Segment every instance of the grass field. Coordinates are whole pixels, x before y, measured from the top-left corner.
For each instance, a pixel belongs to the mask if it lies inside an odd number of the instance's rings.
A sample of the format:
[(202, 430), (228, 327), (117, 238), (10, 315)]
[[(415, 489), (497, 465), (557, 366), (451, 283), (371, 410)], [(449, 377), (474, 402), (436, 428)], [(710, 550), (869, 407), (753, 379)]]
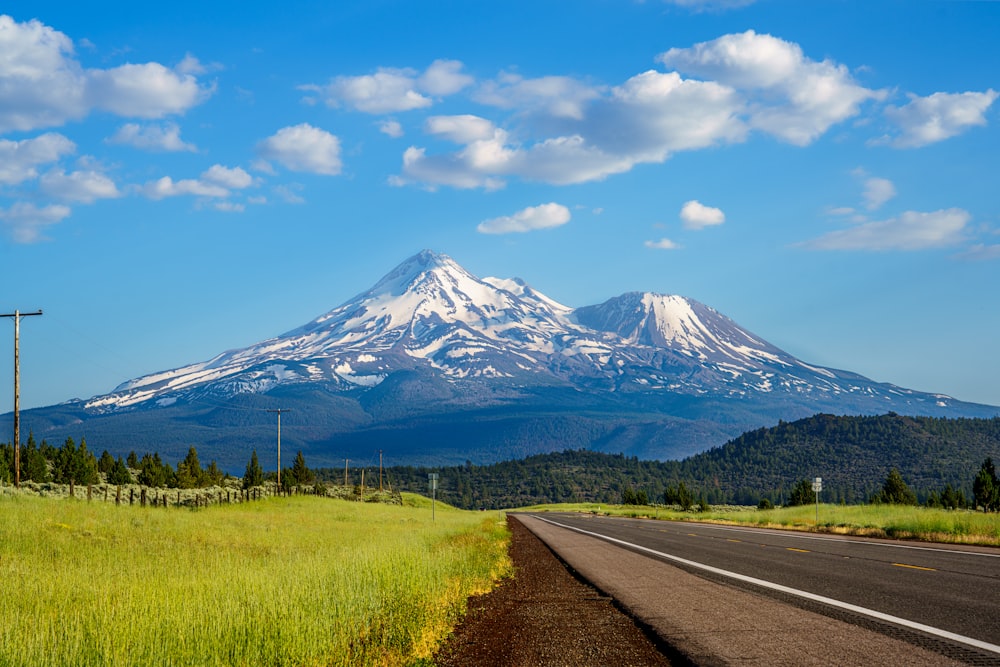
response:
[(412, 501), (399, 507), (300, 496), (197, 509), (118, 507), (106, 503), (0, 495), (0, 665), (404, 665), (428, 658), (464, 612), (467, 597), (489, 589), (510, 570), (503, 517), (495, 513), (462, 512), (438, 503), (433, 523), (429, 503)]
[(845, 505), (819, 504), (817, 524), (817, 506), (809, 505), (762, 510), (748, 507), (718, 506), (703, 512), (686, 512), (667, 507), (582, 504), (562, 504), (524, 508), (533, 511), (579, 511), (619, 516), (642, 517), (670, 520), (704, 521), (798, 530), (955, 543), (1000, 546), (1000, 514), (896, 505)]

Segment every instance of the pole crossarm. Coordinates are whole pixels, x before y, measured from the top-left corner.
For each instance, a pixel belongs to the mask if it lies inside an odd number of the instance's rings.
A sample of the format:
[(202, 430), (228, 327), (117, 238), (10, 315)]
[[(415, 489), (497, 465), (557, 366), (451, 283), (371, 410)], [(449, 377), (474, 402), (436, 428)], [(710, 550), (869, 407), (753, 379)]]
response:
[(30, 316), (39, 316), (44, 313), (40, 309), (34, 312), (21, 313), (18, 309), (11, 313), (0, 314), (0, 317), (10, 317), (14, 319), (15, 328), (14, 347), (14, 426), (14, 438), (13, 442), (14, 448), (15, 482), (15, 486), (19, 488), (20, 484), (20, 432), (19, 409), (20, 396), (19, 387), (19, 344), (20, 318)]

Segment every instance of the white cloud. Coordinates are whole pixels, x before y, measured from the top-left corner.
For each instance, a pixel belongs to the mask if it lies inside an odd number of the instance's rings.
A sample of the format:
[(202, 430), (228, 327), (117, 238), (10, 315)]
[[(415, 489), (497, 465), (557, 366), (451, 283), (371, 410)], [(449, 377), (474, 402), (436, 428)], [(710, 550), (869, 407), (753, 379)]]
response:
[(53, 169), (42, 176), (39, 181), (39, 187), (41, 192), (49, 196), (64, 200), (85, 203), (91, 203), (99, 199), (119, 198), (121, 194), (113, 180), (102, 173), (91, 170), (79, 170), (67, 174), (61, 169)]
[(952, 208), (927, 213), (910, 211), (888, 220), (862, 223), (850, 228), (831, 232), (817, 239), (800, 244), (807, 248), (824, 250), (899, 251), (913, 251), (954, 245), (963, 241), (965, 229), (971, 215), (963, 209)]
[(569, 77), (561, 76), (549, 76), (532, 79), (527, 79), (515, 74), (501, 74), (496, 81), (485, 82), (475, 94), (474, 99), (481, 103), (508, 109), (512, 108), (532, 112), (543, 112), (548, 115), (558, 118), (583, 119), (586, 104), (600, 97), (600, 91)]
[(180, 128), (176, 123), (168, 122), (163, 124), (154, 124), (142, 125), (131, 123), (126, 124), (119, 128), (115, 134), (108, 139), (108, 143), (127, 145), (144, 150), (172, 152), (194, 152), (198, 149), (192, 144), (184, 142), (180, 137)]
[(275, 134), (259, 143), (257, 147), (259, 154), (266, 159), (276, 161), (293, 171), (330, 175), (336, 175), (341, 172), (340, 143), (338, 137), (306, 123), (283, 128)]
[(436, 96), (448, 96), (456, 93), (475, 82), (472, 76), (461, 73), (463, 62), (452, 60), (435, 60), (418, 80), (418, 87), (429, 94)]
[(702, 229), (705, 227), (723, 224), (725, 221), (725, 214), (721, 209), (703, 205), (698, 200), (690, 200), (683, 205), (680, 212), (680, 216), (686, 228), (691, 229)]
[(184, 179), (175, 181), (167, 175), (157, 180), (148, 182), (141, 188), (142, 194), (151, 199), (157, 200), (169, 197), (190, 195), (202, 197), (215, 197), (222, 198), (227, 197), (230, 193), (228, 189), (222, 186), (195, 179)]
[(525, 179), (557, 184), (581, 183), (628, 171), (638, 163), (662, 162), (674, 151), (702, 148), (722, 142), (742, 140), (746, 130), (736, 115), (736, 106), (731, 90), (713, 83), (683, 80), (675, 73), (646, 72), (631, 79), (611, 91), (611, 95), (594, 104), (588, 117), (581, 121), (559, 118), (566, 133), (525, 146), (488, 121), (474, 116), (435, 117), (425, 129), (451, 140), (469, 143), (456, 153), (428, 156), (424, 148), (410, 147), (404, 156), (404, 175), (409, 179), (431, 184), (465, 188), (502, 186), (504, 177), (515, 175)]
[(519, 233), (559, 226), (568, 222), (571, 217), (569, 209), (562, 205), (554, 203), (548, 203), (533, 207), (528, 207), (510, 216), (504, 216), (484, 221), (478, 225), (477, 230), (482, 233), (493, 234)]
[(202, 180), (230, 189), (243, 189), (249, 187), (254, 184), (254, 180), (252, 176), (240, 167), (230, 168), (217, 164), (211, 167), (201, 175)]
[(953, 94), (939, 92), (926, 97), (910, 96), (910, 102), (902, 107), (887, 107), (884, 114), (898, 125), (901, 134), (888, 142), (893, 146), (901, 148), (913, 148), (923, 146), (953, 137), (972, 127), (986, 125), (985, 113), (998, 97), (997, 91), (990, 89), (985, 92), (969, 92)]
[(441, 96), (450, 95), (473, 83), (472, 77), (461, 73), (462, 62), (450, 60), (436, 60), (421, 74), (410, 68), (379, 68), (372, 74), (357, 76), (337, 76), (324, 86), (312, 85), (301, 86), (299, 89), (318, 93), (329, 107), (343, 106), (366, 113), (379, 114), (407, 111), (431, 106), (433, 102), (430, 96)]
[(884, 98), (883, 92), (866, 89), (855, 82), (846, 67), (827, 60), (819, 62), (807, 58), (799, 45), (750, 30), (740, 34), (729, 34), (712, 41), (700, 43), (690, 48), (673, 48), (657, 57), (659, 61), (682, 72), (712, 79), (741, 91), (747, 96), (750, 125), (796, 145), (808, 145), (834, 125), (858, 114), (862, 103), (867, 100)]
[[(167, 176), (146, 183), (141, 189), (142, 194), (151, 199), (159, 200), (167, 197), (182, 196), (192, 196), (222, 199), (229, 197), (232, 190), (244, 189), (256, 185), (255, 179), (241, 167), (230, 168), (217, 164), (202, 173), (198, 179), (184, 179), (176, 181)], [(220, 210), (243, 210), (238, 205), (230, 203), (224, 206), (214, 205)]]
[[(24, 131), (60, 125), (85, 116), (94, 108), (125, 116), (155, 118), (182, 113), (211, 94), (212, 88), (202, 88), (192, 74), (171, 70), (157, 63), (129, 64), (109, 69), (84, 69), (75, 58), (72, 41), (64, 34), (36, 20), (20, 23), (5, 15), (0, 15), (0, 88), (0, 132), (15, 130)], [(190, 66), (187, 59), (182, 65)]]
[(204, 100), (213, 90), (199, 87), (196, 78), (189, 74), (179, 74), (158, 63), (128, 64), (107, 70), (92, 70), (88, 72), (87, 98), (92, 106), (126, 117), (157, 118), (172, 114), (180, 114)]
[(388, 136), (394, 138), (402, 137), (404, 133), (402, 126), (398, 121), (392, 120), (385, 120), (378, 123), (379, 131)]
[(658, 249), (667, 250), (678, 249), (681, 247), (673, 241), (667, 238), (662, 238), (656, 241), (650, 240), (645, 241), (644, 246), (651, 249)]
[(72, 209), (63, 205), (50, 205), (40, 208), (30, 203), (18, 202), (6, 210), (0, 209), (0, 219), (15, 242), (20, 243), (30, 243), (43, 240), (42, 229), (47, 226), (58, 223), (70, 215)]
[(425, 132), (442, 137), (459, 144), (469, 144), (478, 141), (494, 139), (496, 129), (491, 121), (474, 115), (455, 115), (453, 116), (435, 116), (428, 118), (425, 122)]
[(33, 129), (60, 125), (67, 121), (85, 116), (88, 110), (84, 99), (87, 75), (73, 57), (73, 43), (67, 36), (35, 20), (20, 24), (8, 15), (0, 15), (0, 85), (0, 133), (12, 130), (28, 131)]
[(872, 177), (865, 180), (863, 196), (867, 210), (875, 210), (881, 207), (885, 203), (896, 196), (896, 190), (893, 183), (890, 180), (882, 178)]
[(36, 178), (38, 174), (37, 168), (42, 165), (57, 162), (63, 155), (72, 154), (76, 149), (75, 144), (63, 135), (56, 133), (46, 133), (34, 138), (17, 141), (0, 139), (0, 184), (14, 185)]

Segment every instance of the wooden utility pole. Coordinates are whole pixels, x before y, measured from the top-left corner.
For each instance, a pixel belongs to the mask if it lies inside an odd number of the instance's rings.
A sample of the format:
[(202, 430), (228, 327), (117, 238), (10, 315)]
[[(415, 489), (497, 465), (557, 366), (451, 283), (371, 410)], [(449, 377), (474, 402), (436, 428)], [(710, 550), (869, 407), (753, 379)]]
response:
[(291, 409), (268, 409), (267, 412), (272, 413), (277, 413), (277, 485), (280, 491), (281, 485), (281, 481), (280, 477), (281, 471), (280, 455), (281, 451), (281, 413), (291, 411)]
[(37, 312), (21, 313), (17, 310), (12, 313), (0, 315), (0, 317), (13, 317), (15, 326), (14, 351), (14, 415), (13, 419), (14, 439), (13, 443), (14, 447), (15, 486), (19, 488), (20, 484), (20, 435), (19, 404), (20, 400), (19, 391), (19, 338), (20, 318), (27, 316), (39, 316), (43, 314), (41, 308)]
[(379, 492), (382, 493), (383, 489), (383, 466), (382, 449), (379, 452), (380, 459), (379, 470)]
[(348, 486), (348, 467), (349, 459), (345, 459), (345, 464), (344, 485), (345, 487)]

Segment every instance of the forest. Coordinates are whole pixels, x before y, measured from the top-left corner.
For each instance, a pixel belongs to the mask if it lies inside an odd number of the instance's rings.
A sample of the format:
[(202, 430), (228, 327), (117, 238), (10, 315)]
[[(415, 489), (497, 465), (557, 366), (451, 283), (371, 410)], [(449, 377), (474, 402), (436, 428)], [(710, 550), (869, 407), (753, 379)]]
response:
[[(1000, 419), (957, 419), (901, 416), (893, 413), (878, 416), (837, 416), (822, 414), (748, 432), (720, 446), (679, 461), (649, 461), (630, 456), (587, 450), (569, 450), (491, 464), (444, 467), (390, 467), (378, 472), (394, 492), (407, 491), (429, 495), (428, 474), (438, 473), (437, 498), (462, 509), (500, 509), (555, 502), (706, 505), (784, 505), (813, 500), (808, 482), (822, 478), (821, 502), (849, 504), (876, 502), (887, 495), (888, 483), (904, 489), (899, 496), (920, 504), (1000, 510), (1000, 486), (991, 460), (1000, 460)], [(71, 437), (57, 448), (30, 435), (20, 451), (20, 481), (72, 484), (138, 484), (151, 487), (196, 488), (217, 485), (227, 476), (213, 460), (203, 468), (194, 446), (174, 467), (155, 453), (114, 457), (106, 451), (95, 457), (82, 439), (78, 447)], [(281, 487), (342, 483), (344, 470), (329, 468), (309, 469), (300, 450), (291, 467), (282, 469)], [(254, 450), (242, 477), (246, 489), (277, 476), (275, 471), (264, 473)], [(13, 482), (14, 450), (9, 443), (0, 445), (0, 482)]]
[[(445, 468), (399, 467), (387, 469), (388, 478), (401, 490), (427, 493), (427, 474), (440, 473), (438, 498), (462, 508), (485, 509), (522, 506), (545, 502), (583, 502), (616, 503), (642, 495), (651, 502), (661, 502), (683, 486), (696, 503), (756, 505), (764, 501), (777, 505), (788, 504), (796, 487), (819, 476), (823, 481), (822, 502), (853, 504), (876, 500), (891, 472), (896, 470), (921, 504), (939, 504), (943, 496), (954, 504), (972, 502), (974, 481), (984, 459), (1000, 457), (1000, 419), (956, 419), (902, 416), (892, 413), (878, 416), (836, 416), (823, 414), (745, 433), (721, 446), (678, 461), (643, 461), (634, 457), (583, 450), (545, 454), (483, 466), (471, 464)], [(321, 479), (337, 471), (316, 470)]]

